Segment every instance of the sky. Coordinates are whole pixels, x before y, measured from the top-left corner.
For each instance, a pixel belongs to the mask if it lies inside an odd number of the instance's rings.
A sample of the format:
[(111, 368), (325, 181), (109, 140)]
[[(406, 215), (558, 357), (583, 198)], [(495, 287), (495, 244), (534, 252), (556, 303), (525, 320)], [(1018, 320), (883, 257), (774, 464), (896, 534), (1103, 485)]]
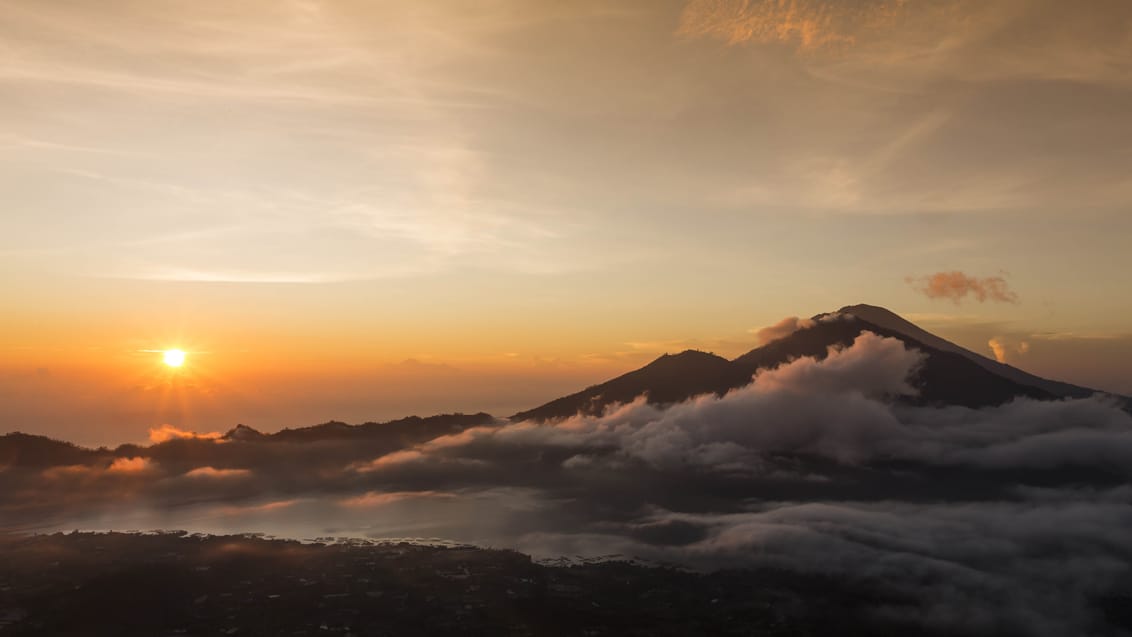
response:
[[(757, 345), (760, 327), (857, 303), (883, 305), (946, 338), (1034, 373), (1110, 391), (1132, 393), (1132, 302), (1125, 273), (1132, 271), (1132, 5), (1122, 0), (890, 0), (486, 1), (348, 2), (0, 1), (0, 431), (23, 430), (96, 445), (140, 440), (161, 423), (213, 432), (240, 422), (268, 430), (338, 419), (353, 422), (452, 411), (510, 414), (632, 369), (663, 353), (695, 347), (734, 357)], [(161, 350), (185, 349), (184, 368), (162, 366)]]

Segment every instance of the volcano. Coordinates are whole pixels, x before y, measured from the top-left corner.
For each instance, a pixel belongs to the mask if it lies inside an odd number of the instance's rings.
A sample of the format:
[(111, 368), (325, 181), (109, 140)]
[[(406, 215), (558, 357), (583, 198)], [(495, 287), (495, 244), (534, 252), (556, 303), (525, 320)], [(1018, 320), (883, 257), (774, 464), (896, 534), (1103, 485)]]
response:
[(863, 331), (899, 339), (908, 347), (924, 352), (924, 362), (910, 382), (918, 391), (917, 395), (900, 399), (919, 405), (954, 405), (975, 408), (999, 405), (1020, 397), (1044, 400), (1087, 397), (1097, 392), (1091, 389), (1042, 378), (978, 354), (928, 332), (889, 310), (878, 306), (859, 304), (811, 317), (807, 327), (765, 344), (731, 360), (709, 353), (692, 350), (662, 356), (642, 368), (512, 416), (512, 420), (544, 421), (569, 417), (579, 413), (591, 415), (599, 414), (609, 405), (628, 402), (643, 395), (652, 403), (663, 405), (682, 401), (701, 394), (721, 394), (749, 384), (759, 370), (770, 369), (802, 357), (824, 358), (833, 349), (849, 346)]

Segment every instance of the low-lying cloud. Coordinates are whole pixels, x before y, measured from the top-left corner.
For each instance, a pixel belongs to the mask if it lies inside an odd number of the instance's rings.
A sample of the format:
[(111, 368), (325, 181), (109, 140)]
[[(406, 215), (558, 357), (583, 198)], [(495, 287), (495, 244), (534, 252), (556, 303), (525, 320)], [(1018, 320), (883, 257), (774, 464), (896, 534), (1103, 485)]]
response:
[(1005, 279), (1000, 276), (985, 277), (981, 278), (970, 276), (960, 271), (939, 272), (923, 277), (908, 277), (907, 282), (930, 299), (948, 299), (958, 304), (962, 301), (971, 298), (981, 303), (988, 301), (1011, 303), (1018, 303), (1018, 296), (1009, 287)]
[(219, 469), (209, 466), (194, 468), (183, 475), (189, 478), (216, 479), (229, 479), (244, 478), (250, 476), (251, 472), (246, 469)]
[(150, 460), (144, 457), (134, 457), (126, 458), (116, 458), (109, 466), (107, 471), (121, 473), (139, 473), (149, 471), (152, 467)]
[(169, 424), (165, 424), (158, 427), (149, 429), (148, 437), (151, 443), (161, 443), (177, 439), (193, 439), (220, 440), (223, 435), (219, 432), (198, 433), (181, 429)]
[(753, 330), (758, 340), (759, 344), (764, 344), (784, 338), (800, 330), (812, 327), (814, 323), (813, 319), (802, 318), (796, 317), (787, 317), (772, 325)]
[(1132, 557), (1132, 417), (1109, 397), (1043, 402), (1022, 398), (995, 408), (921, 407), (899, 399), (910, 394), (923, 356), (900, 341), (865, 332), (849, 347), (832, 350), (825, 359), (802, 358), (756, 375), (752, 384), (722, 396), (706, 395), (664, 409), (639, 399), (594, 416), (581, 415), (550, 423), (518, 422), (474, 427), (414, 444), (379, 437), (306, 442), (216, 441), (182, 436), (114, 459), (99, 457), (80, 467), (12, 468), (0, 473), (0, 515), (23, 528), (103, 528), (118, 515), (131, 529), (156, 524), (208, 531), (257, 530), (300, 537), (331, 534), (383, 537), (427, 537), (511, 547), (539, 556), (620, 554), (702, 568), (765, 567), (829, 576), (903, 601), (877, 604), (876, 616), (947, 633), (1052, 635), (1113, 634), (1095, 601), (1126, 589)]

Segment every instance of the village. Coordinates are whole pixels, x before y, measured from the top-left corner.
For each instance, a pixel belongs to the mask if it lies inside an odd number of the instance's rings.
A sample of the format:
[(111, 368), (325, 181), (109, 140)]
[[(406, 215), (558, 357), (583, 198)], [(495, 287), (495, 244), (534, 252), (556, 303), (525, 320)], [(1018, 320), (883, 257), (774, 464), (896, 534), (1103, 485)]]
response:
[[(518, 635), (817, 635), (841, 622), (840, 634), (849, 634), (843, 594), (823, 594), (819, 582), (807, 582), (787, 574), (740, 572), (703, 575), (667, 567), (649, 566), (622, 560), (572, 561), (567, 565), (542, 565), (515, 551), (325, 538), (307, 543), (250, 536), (208, 536), (183, 533), (77, 533), (4, 537), (0, 575), (0, 635), (89, 635), (93, 626), (121, 635), (396, 635), (415, 634)], [(826, 604), (838, 612), (817, 611)]]

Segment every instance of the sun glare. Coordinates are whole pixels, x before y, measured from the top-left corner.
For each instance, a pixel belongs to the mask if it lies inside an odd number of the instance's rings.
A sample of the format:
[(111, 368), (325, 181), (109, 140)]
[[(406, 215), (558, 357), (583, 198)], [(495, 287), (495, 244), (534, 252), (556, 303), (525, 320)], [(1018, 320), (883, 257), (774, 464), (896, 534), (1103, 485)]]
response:
[(172, 349), (163, 351), (163, 360), (166, 365), (172, 367), (181, 367), (185, 361), (185, 352), (178, 349)]

